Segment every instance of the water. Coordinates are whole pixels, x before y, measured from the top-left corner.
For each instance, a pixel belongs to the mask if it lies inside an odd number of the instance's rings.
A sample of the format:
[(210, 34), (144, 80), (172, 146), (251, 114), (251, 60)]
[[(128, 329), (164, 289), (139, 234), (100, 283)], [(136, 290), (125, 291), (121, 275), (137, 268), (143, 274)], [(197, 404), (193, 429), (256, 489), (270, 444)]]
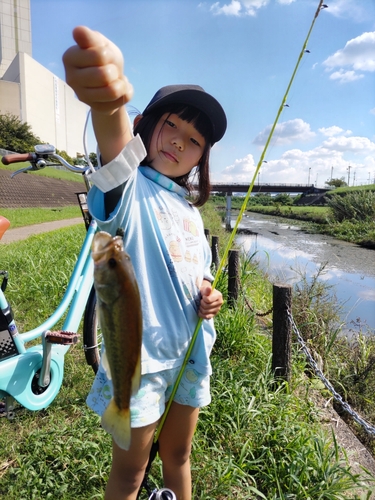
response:
[(362, 331), (375, 333), (375, 251), (363, 248), (323, 235), (306, 233), (297, 225), (286, 224), (275, 218), (258, 214), (252, 214), (243, 216), (240, 227), (251, 230), (255, 234), (247, 235), (238, 234), (235, 241), (250, 255), (256, 252), (255, 258), (268, 273), (272, 282), (280, 282), (292, 284), (301, 279), (301, 272), (309, 277), (316, 273), (322, 263), (326, 263), (325, 272), (320, 278), (329, 285), (333, 285), (336, 296), (340, 304), (343, 304), (343, 315), (342, 320), (346, 322), (346, 331), (359, 329), (354, 325), (360, 323)]

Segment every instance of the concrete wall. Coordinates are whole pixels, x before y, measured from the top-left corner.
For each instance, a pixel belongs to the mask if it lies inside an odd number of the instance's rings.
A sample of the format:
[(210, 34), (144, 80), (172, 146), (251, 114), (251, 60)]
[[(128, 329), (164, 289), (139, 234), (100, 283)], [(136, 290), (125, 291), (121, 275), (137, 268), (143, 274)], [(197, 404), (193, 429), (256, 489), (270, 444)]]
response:
[(1, 114), (11, 114), (21, 118), (20, 113), (21, 104), (20, 93), (20, 84), (18, 83), (4, 81), (0, 79), (0, 110)]
[(12, 105), (13, 113), (31, 126), (33, 133), (43, 141), (54, 145), (57, 149), (66, 151), (69, 155), (75, 157), (77, 153), (83, 153), (83, 133), (88, 107), (77, 99), (72, 89), (63, 81), (58, 78), (51, 72), (32, 58), (28, 54), (20, 52), (16, 56), (5, 73), (1, 82), (2, 95), (0, 102), (0, 113), (11, 112), (6, 103), (11, 100), (15, 104), (15, 86), (20, 89), (19, 99), (19, 111)]
[(32, 56), (31, 18), (30, 17), (30, 0), (0, 0), (0, 79), (18, 52), (25, 52)]

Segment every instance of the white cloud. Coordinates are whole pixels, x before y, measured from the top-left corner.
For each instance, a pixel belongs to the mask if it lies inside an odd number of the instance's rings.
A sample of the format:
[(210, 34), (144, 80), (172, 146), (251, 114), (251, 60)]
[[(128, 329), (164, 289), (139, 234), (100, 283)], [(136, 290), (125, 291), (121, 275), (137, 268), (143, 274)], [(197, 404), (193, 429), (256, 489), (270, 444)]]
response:
[(226, 180), (230, 181), (235, 178), (235, 182), (250, 182), (255, 171), (255, 165), (253, 154), (249, 154), (243, 158), (235, 160), (233, 164), (226, 167), (222, 172), (222, 180)]
[[(367, 184), (369, 175), (373, 178), (375, 170), (375, 143), (365, 137), (354, 136), (346, 137), (344, 133), (351, 133), (336, 126), (318, 129), (327, 137), (316, 147), (309, 150), (295, 148), (285, 151), (278, 159), (269, 159), (261, 166), (259, 178), (260, 183), (293, 183), (302, 184), (313, 183), (322, 188), (330, 178), (343, 178), (348, 181), (348, 165), (351, 165), (350, 176), (350, 186), (355, 179), (356, 184)], [(250, 183), (255, 173), (256, 167), (253, 156), (249, 154), (230, 165), (223, 170), (219, 179), (215, 181), (238, 182), (246, 182)]]
[(375, 115), (375, 108), (374, 108), (370, 110), (370, 113)]
[(337, 80), (341, 83), (345, 83), (354, 81), (362, 78), (365, 76), (362, 74), (358, 74), (351, 70), (350, 71), (346, 71), (342, 69), (339, 69), (341, 70), (332, 73), (329, 78), (332, 80)]
[(326, 140), (322, 142), (322, 147), (327, 149), (336, 151), (341, 152), (348, 152), (366, 154), (375, 153), (375, 143), (369, 139), (365, 137), (350, 137), (340, 136), (338, 137), (331, 137)]
[[(221, 5), (219, 1), (211, 5), (210, 10), (215, 15), (238, 16), (255, 16), (258, 10), (268, 5), (270, 0), (231, 0), (231, 2), (227, 4)], [(288, 5), (294, 2), (296, 0), (277, 0), (279, 4)]]
[(339, 134), (346, 135), (351, 135), (352, 132), (349, 130), (345, 131), (340, 127), (336, 126), (333, 126), (325, 128), (325, 127), (317, 129), (319, 130), (319, 132), (328, 137), (334, 136)]
[(220, 7), (220, 6), (219, 2), (214, 3), (210, 8), (210, 10), (216, 15), (240, 16), (241, 12), (242, 7), (240, 2), (236, 0), (231, 0), (231, 4)]
[[(316, 134), (310, 130), (310, 125), (301, 119), (295, 119), (280, 123), (276, 126), (273, 138), (277, 145), (288, 144), (295, 141), (310, 141)], [(269, 135), (272, 125), (270, 125), (257, 135), (253, 142), (260, 146), (264, 145)]]
[[(375, 31), (373, 32), (366, 32), (359, 36), (348, 41), (343, 49), (340, 49), (326, 59), (323, 64), (327, 69), (327, 71), (332, 71), (337, 68), (339, 69), (331, 74), (330, 78), (339, 80), (341, 82), (348, 82), (356, 80), (365, 76), (361, 72), (375, 72)], [(348, 66), (350, 69), (343, 69)]]
[(361, 22), (367, 19), (372, 14), (373, 16), (373, 11), (367, 12), (365, 6), (356, 0), (329, 0), (329, 7), (326, 12), (340, 18), (348, 18), (352, 20), (357, 22)]

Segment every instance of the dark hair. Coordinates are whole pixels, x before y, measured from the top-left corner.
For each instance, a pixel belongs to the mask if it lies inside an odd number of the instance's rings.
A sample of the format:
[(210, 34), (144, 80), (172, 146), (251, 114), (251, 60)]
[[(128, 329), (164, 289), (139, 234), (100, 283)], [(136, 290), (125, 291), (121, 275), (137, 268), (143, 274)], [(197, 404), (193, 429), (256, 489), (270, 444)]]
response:
[[(176, 114), (183, 120), (193, 124), (199, 133), (204, 137), (206, 144), (201, 158), (195, 170), (194, 174), (198, 187), (198, 196), (194, 199), (193, 204), (198, 207), (203, 205), (208, 200), (210, 193), (209, 158), (211, 147), (212, 135), (213, 133), (211, 123), (205, 114), (193, 106), (188, 106), (184, 104), (169, 104), (157, 108), (141, 118), (136, 124), (134, 128), (134, 134), (139, 134), (143, 141), (146, 149), (148, 152), (154, 130), (160, 119), (165, 113)], [(193, 183), (190, 179), (190, 172), (185, 175), (172, 179), (179, 185), (187, 189), (191, 196), (193, 189)], [(141, 163), (141, 165), (148, 165), (148, 156)]]

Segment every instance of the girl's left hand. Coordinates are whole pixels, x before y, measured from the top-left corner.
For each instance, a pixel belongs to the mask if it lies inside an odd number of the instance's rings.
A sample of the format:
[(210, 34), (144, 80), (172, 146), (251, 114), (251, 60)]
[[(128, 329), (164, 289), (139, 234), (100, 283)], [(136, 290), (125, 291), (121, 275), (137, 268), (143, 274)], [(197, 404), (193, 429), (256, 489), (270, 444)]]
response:
[(204, 319), (210, 319), (214, 317), (219, 311), (223, 303), (223, 298), (221, 292), (217, 290), (212, 288), (211, 284), (207, 281), (204, 281), (200, 289), (201, 295), (202, 296), (198, 313), (198, 316)]

